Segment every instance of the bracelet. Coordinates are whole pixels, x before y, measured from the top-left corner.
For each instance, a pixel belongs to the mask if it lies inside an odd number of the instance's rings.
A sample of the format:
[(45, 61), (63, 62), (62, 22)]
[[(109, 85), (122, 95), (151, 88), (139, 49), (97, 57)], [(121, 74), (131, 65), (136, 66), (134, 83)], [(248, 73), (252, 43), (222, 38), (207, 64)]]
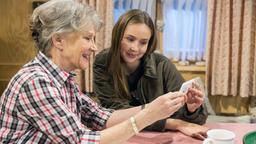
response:
[(141, 109), (142, 111), (145, 107), (145, 104), (141, 105)]
[(130, 121), (132, 125), (133, 130), (135, 133), (136, 134), (140, 133), (139, 132), (136, 122), (135, 118), (132, 116), (130, 119)]

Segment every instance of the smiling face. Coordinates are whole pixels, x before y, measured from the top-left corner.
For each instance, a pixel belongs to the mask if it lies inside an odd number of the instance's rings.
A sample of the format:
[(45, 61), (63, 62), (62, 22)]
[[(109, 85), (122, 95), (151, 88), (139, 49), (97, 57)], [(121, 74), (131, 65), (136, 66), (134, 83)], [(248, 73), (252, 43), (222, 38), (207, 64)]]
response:
[(132, 71), (136, 69), (140, 63), (140, 59), (143, 57), (147, 50), (149, 41), (151, 36), (151, 32), (149, 27), (146, 24), (142, 23), (135, 23), (131, 24), (128, 24), (128, 25), (125, 30), (124, 33), (123, 37), (121, 41), (121, 56), (123, 60), (126, 64), (127, 68), (131, 70)]
[(88, 67), (89, 63), (89, 59), (92, 53), (93, 52), (97, 50), (94, 41), (95, 35), (95, 31), (91, 30), (92, 31), (89, 31), (81, 33), (76, 33), (74, 36), (74, 37), (67, 41), (66, 50), (66, 52), (64, 49), (64, 53), (63, 58), (70, 62), (69, 63), (68, 67), (70, 67), (70, 69), (84, 69)]
[(95, 36), (95, 32), (96, 31), (92, 30), (91, 31), (81, 32), (76, 32), (68, 34), (65, 35), (56, 40), (57, 46), (55, 53), (54, 55), (53, 53), (53, 61), (58, 65), (64, 70), (69, 72), (70, 71), (77, 69), (85, 69), (88, 67), (89, 63), (90, 55), (97, 50), (94, 41)]

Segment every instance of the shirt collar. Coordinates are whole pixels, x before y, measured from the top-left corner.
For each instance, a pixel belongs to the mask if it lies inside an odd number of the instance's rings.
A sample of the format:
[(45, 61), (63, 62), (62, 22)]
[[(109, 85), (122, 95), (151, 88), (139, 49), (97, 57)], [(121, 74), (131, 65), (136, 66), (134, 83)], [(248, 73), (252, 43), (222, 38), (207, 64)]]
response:
[(44, 70), (54, 78), (58, 84), (63, 85), (68, 78), (70, 77), (74, 77), (75, 75), (75, 73), (73, 72), (67, 72), (63, 70), (62, 70), (54, 63), (53, 62), (50, 58), (46, 57), (43, 53), (39, 51), (38, 56), (37, 54), (36, 58), (41, 66), (42, 66)]

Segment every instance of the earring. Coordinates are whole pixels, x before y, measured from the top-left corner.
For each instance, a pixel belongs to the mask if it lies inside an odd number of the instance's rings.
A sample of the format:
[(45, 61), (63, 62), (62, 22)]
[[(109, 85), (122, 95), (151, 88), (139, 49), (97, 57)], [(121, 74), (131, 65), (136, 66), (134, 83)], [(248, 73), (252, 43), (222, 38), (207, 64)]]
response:
[(63, 48), (57, 47), (56, 47), (59, 51), (63, 51)]

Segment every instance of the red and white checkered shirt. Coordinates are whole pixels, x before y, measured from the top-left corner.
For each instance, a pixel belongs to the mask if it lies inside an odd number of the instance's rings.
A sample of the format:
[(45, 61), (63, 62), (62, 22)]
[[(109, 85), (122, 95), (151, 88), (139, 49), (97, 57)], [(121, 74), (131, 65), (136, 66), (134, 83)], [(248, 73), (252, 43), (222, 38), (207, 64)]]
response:
[(98, 105), (88, 97), (80, 92), (74, 81), (74, 74), (66, 72), (62, 70), (43, 54), (40, 51), (36, 58), (24, 66), (12, 79), (0, 99), (0, 143), (50, 143), (85, 143), (90, 144), (95, 143), (99, 143), (100, 139), (100, 134), (99, 130), (103, 129), (113, 110), (103, 108)]

